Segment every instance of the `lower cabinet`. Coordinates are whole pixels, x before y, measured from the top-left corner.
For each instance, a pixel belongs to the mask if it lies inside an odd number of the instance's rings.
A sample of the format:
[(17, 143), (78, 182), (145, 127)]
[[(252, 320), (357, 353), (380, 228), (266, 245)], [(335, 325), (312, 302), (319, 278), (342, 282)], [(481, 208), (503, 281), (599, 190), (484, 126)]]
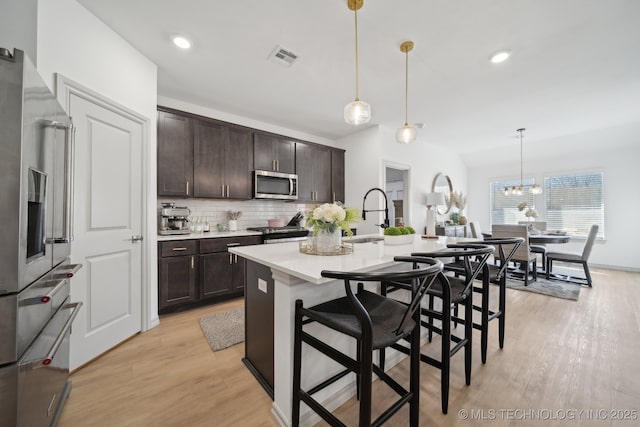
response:
[(228, 252), (228, 247), (261, 244), (262, 240), (260, 236), (243, 236), (234, 238), (212, 238), (196, 240), (187, 240), (159, 242), (159, 313), (166, 313), (176, 309), (208, 303), (231, 296), (239, 296), (243, 294), (245, 286), (245, 260)]

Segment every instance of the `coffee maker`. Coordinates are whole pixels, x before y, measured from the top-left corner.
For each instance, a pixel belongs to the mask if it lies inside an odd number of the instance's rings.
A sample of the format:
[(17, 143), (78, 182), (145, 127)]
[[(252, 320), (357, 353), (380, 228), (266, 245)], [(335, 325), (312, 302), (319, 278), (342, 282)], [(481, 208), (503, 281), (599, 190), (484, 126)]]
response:
[(174, 203), (163, 203), (159, 213), (159, 235), (173, 235), (188, 234), (190, 233), (188, 216), (190, 215), (190, 209), (187, 207), (176, 207)]

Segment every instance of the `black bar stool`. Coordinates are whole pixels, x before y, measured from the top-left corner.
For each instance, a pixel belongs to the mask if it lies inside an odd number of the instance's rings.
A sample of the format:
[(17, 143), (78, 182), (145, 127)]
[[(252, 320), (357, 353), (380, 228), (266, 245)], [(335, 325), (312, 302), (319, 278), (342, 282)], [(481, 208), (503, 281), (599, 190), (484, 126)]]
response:
[[(419, 426), (419, 417), (420, 317), (418, 309), (423, 296), (443, 267), (442, 262), (431, 258), (395, 257), (395, 261), (406, 262), (411, 269), (398, 272), (378, 272), (368, 273), (321, 271), (323, 277), (344, 280), (346, 296), (311, 307), (303, 307), (303, 300), (297, 300), (295, 310), (292, 426), (299, 426), (300, 405), (302, 401), (332, 426), (345, 426), (342, 422), (311, 396), (351, 372), (356, 374), (359, 403), (359, 426), (378, 426), (385, 422), (406, 403), (410, 403), (410, 426)], [(408, 391), (373, 363), (373, 351), (382, 349), (404, 338), (411, 342), (410, 383)], [(344, 370), (306, 391), (301, 389), (302, 342), (309, 345), (344, 366)], [(356, 339), (356, 360), (337, 350), (304, 330), (303, 326), (315, 322)], [(401, 397), (372, 423), (372, 400), (371, 393), (373, 372)], [(404, 304), (364, 289), (363, 282), (411, 283), (411, 302)], [(351, 282), (358, 282), (356, 295), (351, 288)]]
[[(462, 266), (462, 273), (460, 277), (450, 276), (440, 273), (433, 285), (426, 292), (429, 299), (428, 307), (421, 307), (421, 313), (424, 317), (421, 321), (421, 325), (442, 336), (441, 360), (438, 360), (424, 354), (420, 354), (420, 360), (441, 370), (441, 398), (442, 412), (447, 415), (448, 409), (448, 404), (450, 369), (450, 358), (462, 348), (465, 348), (465, 375), (466, 385), (470, 384), (471, 372), (473, 317), (472, 290), (473, 282), (480, 273), (490, 255), (494, 252), (494, 248), (488, 245), (467, 243), (463, 244), (449, 244), (446, 249), (430, 252), (413, 253), (412, 256), (437, 258), (457, 258)], [(463, 304), (465, 308), (465, 318), (456, 320), (463, 322), (465, 327), (464, 338), (451, 334), (451, 322), (455, 318), (450, 314), (456, 304)], [(382, 283), (382, 295), (401, 289), (408, 289), (407, 283)], [(409, 350), (406, 346), (396, 343), (390, 347), (400, 351), (409, 354)], [(441, 310), (434, 309), (433, 298), (439, 298), (443, 301)], [(380, 364), (384, 369), (384, 349), (380, 356)], [(441, 328), (434, 324), (434, 320), (441, 320)], [(451, 348), (452, 341), (456, 344)]]
[[(482, 241), (471, 243), (488, 244), (497, 249), (497, 257), (494, 253), (496, 264), (486, 263), (478, 276), (482, 281), (482, 286), (473, 286), (473, 291), (481, 294), (481, 305), (474, 304), (473, 309), (481, 313), (480, 323), (473, 323), (473, 327), (481, 331), (481, 356), (482, 364), (486, 363), (488, 343), (488, 322), (497, 318), (499, 323), (499, 348), (504, 348), (504, 340), (506, 323), (506, 290), (507, 268), (508, 264), (518, 248), (524, 241), (522, 237), (504, 238), (487, 238)], [(499, 288), (498, 310), (490, 310), (489, 301), (490, 283), (498, 284)], [(464, 274), (463, 262), (457, 261), (445, 264), (445, 270), (453, 271), (459, 274)]]

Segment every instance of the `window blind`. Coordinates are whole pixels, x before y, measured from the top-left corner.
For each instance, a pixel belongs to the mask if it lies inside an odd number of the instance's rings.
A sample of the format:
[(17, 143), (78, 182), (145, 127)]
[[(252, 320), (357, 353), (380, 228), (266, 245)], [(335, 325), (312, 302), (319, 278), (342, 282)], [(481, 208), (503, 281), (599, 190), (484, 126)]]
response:
[(604, 209), (603, 176), (602, 172), (585, 173), (570, 175), (545, 177), (544, 182), (545, 204), (547, 230), (563, 230), (574, 236), (587, 237), (591, 225), (595, 224), (599, 225), (598, 238), (604, 238)]

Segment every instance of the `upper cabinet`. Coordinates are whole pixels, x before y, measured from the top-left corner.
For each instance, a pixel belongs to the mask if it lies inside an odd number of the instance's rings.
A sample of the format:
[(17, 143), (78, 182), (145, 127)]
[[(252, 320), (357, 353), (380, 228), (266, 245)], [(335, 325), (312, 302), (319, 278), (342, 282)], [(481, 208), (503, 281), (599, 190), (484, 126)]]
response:
[(212, 198), (251, 199), (252, 134), (250, 130), (236, 127), (212, 120), (200, 119), (193, 119), (194, 158), (194, 186), (193, 197)]
[(188, 197), (211, 198), (252, 199), (251, 174), (253, 162), (253, 130), (206, 118), (170, 110), (159, 109), (158, 118), (158, 197)]
[(192, 195), (193, 187), (193, 144), (191, 119), (188, 117), (164, 111), (158, 111), (158, 144), (157, 167), (158, 171), (157, 182), (158, 195), (173, 197), (187, 197)]
[(338, 149), (331, 149), (331, 177), (332, 199), (333, 202), (338, 201), (344, 203), (345, 199), (345, 151)]
[(295, 158), (296, 152), (296, 143), (283, 137), (259, 132), (254, 132), (254, 169), (294, 174), (296, 170), (296, 162)]
[(298, 176), (298, 201), (323, 202), (327, 202), (332, 201), (331, 176), (332, 176), (331, 165), (331, 150), (329, 147), (313, 145), (301, 143), (296, 143), (296, 168)]

